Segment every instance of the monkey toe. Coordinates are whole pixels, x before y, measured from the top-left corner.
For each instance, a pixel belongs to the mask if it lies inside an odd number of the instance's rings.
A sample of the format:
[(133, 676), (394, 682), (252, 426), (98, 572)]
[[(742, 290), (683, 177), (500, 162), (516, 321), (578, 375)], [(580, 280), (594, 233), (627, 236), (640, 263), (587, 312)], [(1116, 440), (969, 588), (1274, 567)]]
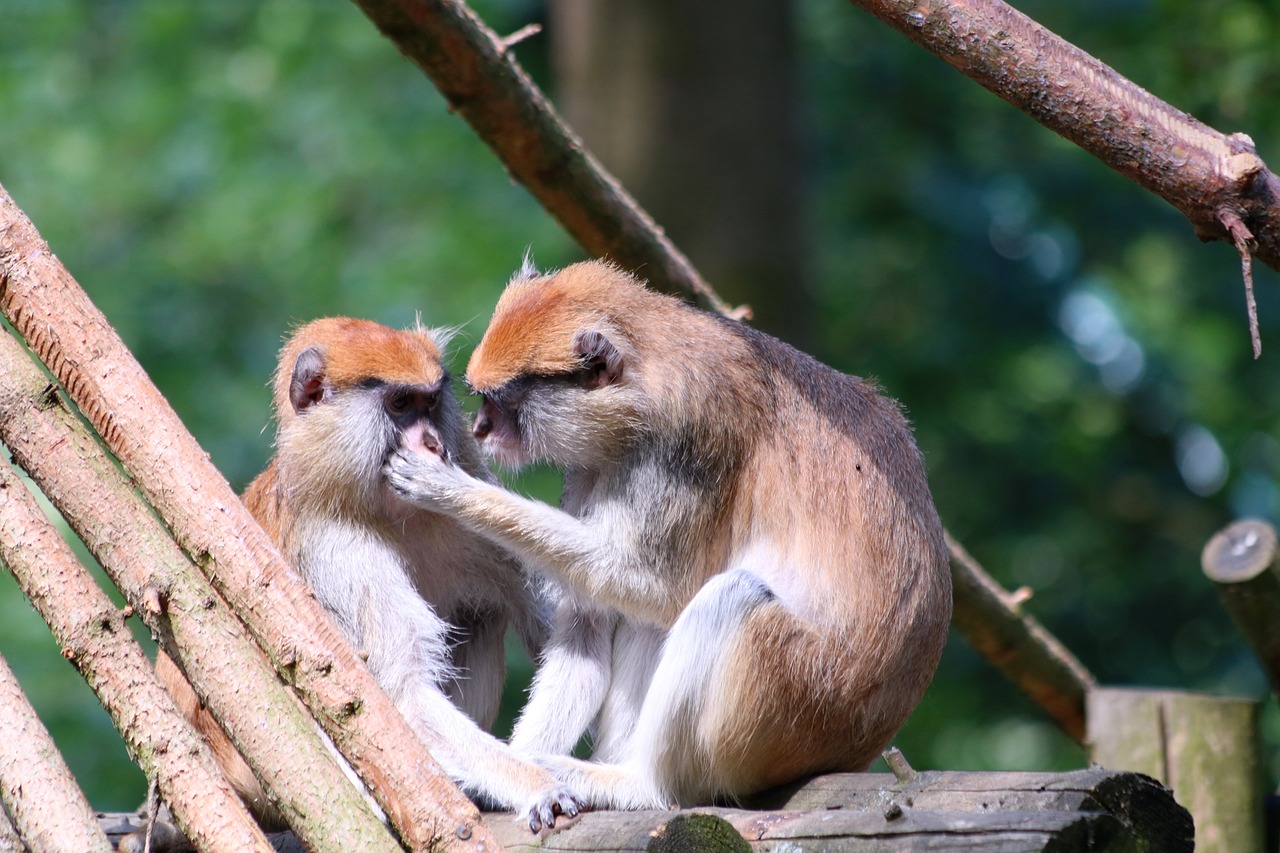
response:
[(526, 810), (526, 816), (531, 832), (538, 833), (544, 828), (555, 828), (557, 817), (571, 819), (586, 809), (586, 800), (568, 786), (557, 784), (539, 794)]

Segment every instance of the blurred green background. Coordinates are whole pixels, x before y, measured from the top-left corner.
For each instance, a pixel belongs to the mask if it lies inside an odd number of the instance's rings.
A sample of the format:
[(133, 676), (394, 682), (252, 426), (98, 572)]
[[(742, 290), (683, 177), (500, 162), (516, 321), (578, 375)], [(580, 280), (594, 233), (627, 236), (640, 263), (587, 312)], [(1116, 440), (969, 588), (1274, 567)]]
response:
[[(1237, 255), (1227, 244), (1201, 245), (1178, 213), (847, 3), (830, 0), (770, 4), (785, 20), (757, 22), (754, 4), (653, 2), (655, 20), (592, 24), (571, 1), (485, 0), (474, 7), (500, 34), (540, 21), (547, 30), (516, 48), (519, 60), (568, 113), (728, 300), (756, 307), (756, 321), (844, 370), (876, 377), (913, 415), (941, 514), (953, 534), (1005, 585), (1036, 590), (1027, 607), (1105, 683), (1195, 689), (1265, 698), (1266, 682), (1198, 568), (1207, 537), (1237, 516), (1277, 519), (1280, 464), (1280, 296), (1274, 271), (1256, 271), (1265, 356), (1251, 360)], [(270, 454), (267, 381), (282, 335), (293, 325), (328, 313), (460, 327), (454, 360), (460, 367), (526, 246), (543, 266), (560, 266), (582, 255), (418, 73), (350, 2), (171, 3), (158, 0), (9, 0), (0, 27), (0, 180), (111, 321), (232, 484), (243, 488)], [(1166, 0), (1026, 1), (1017, 7), (1158, 95), (1224, 132), (1248, 131), (1264, 159), (1280, 164), (1280, 10), (1271, 2)], [(956, 636), (931, 690), (898, 741), (917, 768), (1031, 769), (1080, 767), (1086, 756)], [(97, 808), (132, 809), (146, 787), (93, 698), (7, 575), (0, 579), (0, 652), (11, 663)], [(663, 85), (641, 90), (608, 74), (630, 68), (630, 47), (700, 59), (648, 74)], [(1280, 712), (1266, 699), (1263, 756), (1273, 785), (1280, 772)], [(555, 475), (535, 471), (512, 485), (554, 501)], [(775, 110), (747, 132), (720, 116), (763, 106)], [(605, 52), (607, 67), (593, 72), (583, 44)], [(665, 91), (665, 100), (626, 96), (627, 91)]]

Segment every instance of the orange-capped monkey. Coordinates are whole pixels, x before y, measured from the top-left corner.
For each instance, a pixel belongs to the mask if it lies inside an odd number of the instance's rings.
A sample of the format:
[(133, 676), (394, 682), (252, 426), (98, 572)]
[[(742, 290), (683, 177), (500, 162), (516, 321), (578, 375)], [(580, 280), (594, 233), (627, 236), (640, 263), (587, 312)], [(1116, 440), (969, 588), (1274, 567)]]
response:
[[(484, 399), (473, 430), (485, 450), (508, 466), (544, 459), (565, 469), (562, 509), (516, 496), (431, 450), (406, 445), (388, 461), (388, 480), (406, 501), (450, 516), (553, 579), (560, 591), (551, 640), (511, 744), (551, 768), (598, 807), (639, 808), (737, 798), (815, 772), (866, 769), (902, 724), (930, 682), (946, 638), (952, 608), (948, 556), (919, 453), (900, 409), (864, 380), (842, 374), (760, 332), (649, 290), (607, 262), (585, 262), (542, 276), (527, 262), (506, 288), (467, 369), (467, 381)], [(595, 743), (592, 763), (566, 757), (588, 728)]]
[[(246, 505), (302, 576), (437, 760), (468, 794), (493, 807), (519, 810), (534, 830), (554, 824), (555, 814), (575, 814), (579, 805), (572, 792), (544, 769), (522, 759), (486, 731), (497, 715), (505, 671), (503, 635), (509, 623), (534, 653), (546, 631), (520, 565), (492, 541), (471, 532), (446, 515), (407, 503), (389, 488), (381, 471), (389, 453), (401, 446), (445, 460), (479, 482), (497, 482), (478, 454), (441, 362), (442, 334), (422, 329), (399, 331), (365, 320), (328, 317), (300, 327), (284, 345), (273, 385), (277, 427), (276, 456), (245, 492)], [(196, 707), (195, 697), (172, 661), (162, 656), (156, 668), (209, 740), (233, 784), (268, 819), (272, 811), (255, 778), (210, 716)]]

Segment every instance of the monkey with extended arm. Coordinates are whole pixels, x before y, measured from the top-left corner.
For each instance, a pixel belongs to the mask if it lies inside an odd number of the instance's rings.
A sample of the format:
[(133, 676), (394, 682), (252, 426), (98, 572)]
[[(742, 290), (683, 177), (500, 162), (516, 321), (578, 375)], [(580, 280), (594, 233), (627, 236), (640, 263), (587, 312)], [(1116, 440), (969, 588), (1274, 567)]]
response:
[(540, 757), (602, 808), (686, 805), (742, 796), (815, 772), (866, 769), (902, 724), (930, 682), (945, 641), (952, 607), (948, 557), (921, 458), (900, 409), (862, 379), (841, 374), (763, 333), (650, 291), (615, 266), (589, 261), (545, 277), (528, 265), (510, 282), (468, 367), (467, 380), (484, 399), (473, 430), (485, 449), (505, 465), (547, 460), (566, 472), (562, 510), (513, 495), (427, 448), (405, 446), (388, 461), (388, 481), (407, 501), (451, 516), (556, 581), (560, 588), (553, 635), (511, 744), (524, 752), (566, 755), (588, 727), (595, 738), (594, 762)]
[[(556, 813), (575, 814), (579, 804), (569, 789), (486, 732), (497, 714), (505, 672), (504, 633), (509, 623), (534, 654), (546, 630), (520, 566), (496, 544), (463, 528), (453, 518), (408, 504), (388, 488), (381, 471), (388, 454), (399, 445), (438, 455), (480, 482), (496, 482), (478, 454), (441, 363), (441, 337), (423, 329), (399, 331), (368, 321), (330, 317), (300, 327), (283, 348), (274, 384), (277, 425), (276, 457), (245, 493), (245, 503), (305, 579), (433, 755), (466, 792), (492, 807), (521, 810), (533, 829), (553, 824)], [(265, 816), (271, 812), (258, 783), (214, 721), (201, 709), (173, 662), (162, 656), (156, 667), (211, 743), (234, 786)]]

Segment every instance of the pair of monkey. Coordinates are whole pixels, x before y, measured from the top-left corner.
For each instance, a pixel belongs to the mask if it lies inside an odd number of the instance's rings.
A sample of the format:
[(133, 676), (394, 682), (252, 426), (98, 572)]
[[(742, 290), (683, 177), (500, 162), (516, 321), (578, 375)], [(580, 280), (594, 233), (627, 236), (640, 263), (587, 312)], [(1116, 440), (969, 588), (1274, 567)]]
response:
[[(245, 493), (246, 503), (311, 587), (442, 766), (468, 794), (490, 806), (518, 811), (534, 832), (582, 809), (666, 807), (731, 800), (817, 772), (866, 769), (904, 721), (930, 682), (945, 640), (951, 609), (948, 557), (920, 455), (900, 409), (868, 382), (838, 372), (763, 333), (656, 293), (613, 265), (594, 260), (544, 276), (527, 261), (504, 291), (465, 376), (482, 401), (470, 435), (442, 364), (443, 336), (420, 329), (397, 331), (365, 321), (326, 318), (304, 326), (285, 344), (275, 379), (277, 455)], [(539, 662), (530, 697), (508, 744), (489, 735), (504, 680), (503, 634), (510, 625)], [(565, 471), (560, 509), (510, 493), (490, 473), (476, 445), (505, 466), (547, 461)], [(262, 790), (211, 719), (197, 720), (241, 794), (263, 805)], [(173, 662), (160, 660), (161, 674), (178, 693), (185, 687)], [(569, 757), (586, 731), (593, 737), (592, 761)]]

